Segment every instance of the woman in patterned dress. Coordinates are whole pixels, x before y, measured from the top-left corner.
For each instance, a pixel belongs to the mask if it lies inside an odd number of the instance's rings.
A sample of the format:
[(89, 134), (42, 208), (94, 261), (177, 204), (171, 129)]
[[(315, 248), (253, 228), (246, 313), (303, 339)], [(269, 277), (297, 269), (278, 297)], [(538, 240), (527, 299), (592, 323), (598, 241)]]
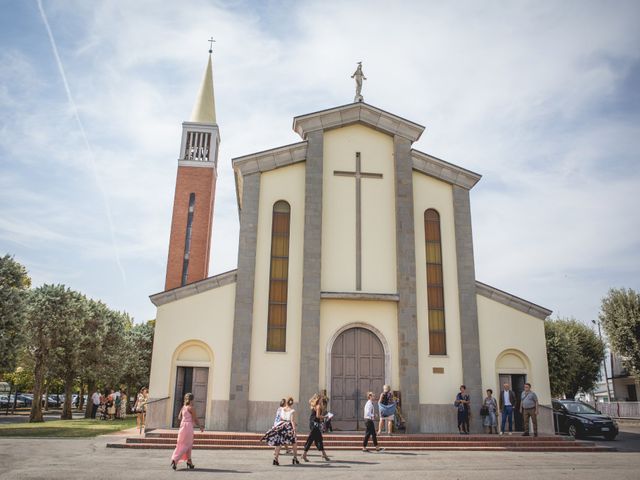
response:
[(293, 449), (293, 455), (292, 464), (300, 464), (297, 455), (295, 410), (292, 407), (294, 403), (294, 399), (290, 397), (286, 400), (286, 405), (279, 410), (280, 421), (276, 424), (262, 437), (261, 441), (266, 441), (268, 445), (275, 447), (273, 465), (279, 465), (279, 454), (282, 446), (292, 445)]
[(120, 395), (120, 407), (119, 418), (122, 419), (126, 419), (126, 413), (128, 398), (125, 390), (121, 388)]

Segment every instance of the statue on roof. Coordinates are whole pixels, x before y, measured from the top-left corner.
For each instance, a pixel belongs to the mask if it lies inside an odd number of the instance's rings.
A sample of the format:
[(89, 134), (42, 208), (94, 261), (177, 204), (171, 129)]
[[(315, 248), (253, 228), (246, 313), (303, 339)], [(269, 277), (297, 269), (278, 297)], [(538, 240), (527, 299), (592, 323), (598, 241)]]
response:
[(362, 89), (363, 81), (367, 79), (364, 75), (362, 69), (362, 62), (357, 62), (358, 66), (351, 78), (355, 78), (356, 84), (356, 92), (354, 102), (363, 102), (364, 99), (361, 93)]

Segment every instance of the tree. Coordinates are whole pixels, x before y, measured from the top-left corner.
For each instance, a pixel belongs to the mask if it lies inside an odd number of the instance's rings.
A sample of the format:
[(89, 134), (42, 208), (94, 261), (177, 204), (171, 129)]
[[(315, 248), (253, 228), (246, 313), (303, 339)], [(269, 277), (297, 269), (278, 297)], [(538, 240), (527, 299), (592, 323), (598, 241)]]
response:
[(10, 255), (0, 256), (0, 373), (9, 373), (15, 371), (17, 354), (20, 349), (25, 312), (27, 291), (31, 285), (31, 281), (24, 266), (17, 262)]
[(587, 392), (593, 389), (600, 373), (600, 366), (605, 354), (604, 344), (590, 328), (574, 319), (545, 320), (545, 331), (551, 391), (552, 395), (557, 396), (565, 395), (569, 398), (574, 398), (579, 391)]
[(79, 374), (82, 384), (86, 382), (87, 386), (88, 401), (85, 407), (85, 418), (90, 418), (92, 407), (92, 403), (89, 399), (96, 389), (100, 375), (99, 371), (103, 356), (103, 349), (105, 345), (105, 339), (107, 332), (107, 320), (109, 309), (104, 303), (93, 300), (88, 300), (88, 315), (84, 327), (84, 331), (80, 341), (82, 353), (82, 360), (79, 370)]
[(632, 372), (636, 379), (640, 379), (640, 294), (631, 289), (609, 289), (607, 297), (603, 298), (599, 318), (613, 350), (621, 356), (628, 369)]
[(65, 395), (61, 419), (72, 419), (72, 400), (73, 388), (80, 370), (82, 349), (81, 336), (85, 331), (84, 326), (89, 315), (88, 301), (86, 297), (77, 292), (67, 289), (63, 295), (64, 299), (62, 304), (66, 315), (61, 316), (52, 335), (53, 354), (51, 359), (50, 372), (56, 377), (63, 381)]
[(127, 332), (126, 339), (127, 349), (124, 375), (121, 379), (127, 386), (129, 396), (135, 395), (137, 389), (143, 386), (147, 386), (149, 381), (155, 324), (155, 320), (151, 320), (144, 323), (133, 324)]
[(26, 318), (25, 331), (27, 335), (27, 348), (34, 361), (34, 399), (30, 415), (30, 422), (43, 422), (41, 399), (44, 388), (44, 383), (57, 347), (56, 342), (59, 338), (55, 333), (58, 326), (67, 322), (67, 317), (77, 315), (77, 306), (73, 300), (74, 296), (64, 285), (52, 285), (46, 284), (31, 291), (29, 298)]

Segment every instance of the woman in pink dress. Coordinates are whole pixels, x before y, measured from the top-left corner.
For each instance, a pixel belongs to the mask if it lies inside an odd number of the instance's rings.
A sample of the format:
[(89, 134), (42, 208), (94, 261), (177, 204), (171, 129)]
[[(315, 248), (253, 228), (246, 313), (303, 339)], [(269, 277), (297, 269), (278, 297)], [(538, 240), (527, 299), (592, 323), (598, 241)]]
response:
[(172, 456), (171, 467), (176, 470), (178, 461), (186, 460), (188, 469), (195, 469), (191, 459), (191, 453), (194, 440), (194, 426), (199, 427), (201, 432), (204, 430), (197, 417), (195, 409), (193, 406), (195, 396), (191, 393), (186, 393), (184, 399), (184, 403), (177, 418), (181, 421), (177, 440), (177, 444)]

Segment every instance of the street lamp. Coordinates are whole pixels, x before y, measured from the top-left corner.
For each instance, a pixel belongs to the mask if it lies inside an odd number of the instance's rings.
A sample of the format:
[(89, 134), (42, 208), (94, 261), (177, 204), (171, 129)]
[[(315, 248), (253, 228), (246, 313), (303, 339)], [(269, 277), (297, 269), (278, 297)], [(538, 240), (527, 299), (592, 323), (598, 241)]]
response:
[[(613, 400), (609, 384), (609, 379), (606, 366), (606, 361), (604, 357), (602, 360), (602, 364), (604, 369), (605, 377), (605, 381), (607, 388), (608, 395), (609, 401), (610, 402)], [(600, 324), (599, 320), (591, 320), (593, 324), (597, 325), (598, 328), (598, 332), (600, 340), (602, 341), (602, 337)]]

